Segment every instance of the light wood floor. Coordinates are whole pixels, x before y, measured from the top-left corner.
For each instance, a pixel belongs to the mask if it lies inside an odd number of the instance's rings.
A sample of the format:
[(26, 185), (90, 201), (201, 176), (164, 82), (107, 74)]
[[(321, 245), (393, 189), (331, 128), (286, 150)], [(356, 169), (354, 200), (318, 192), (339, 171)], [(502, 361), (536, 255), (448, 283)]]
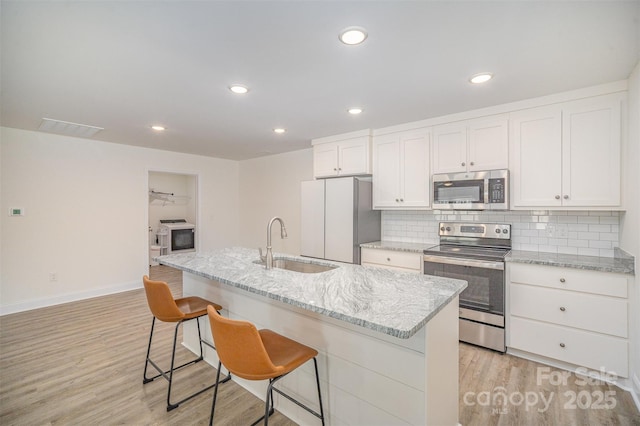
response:
[[(207, 392), (170, 412), (166, 412), (166, 381), (160, 379), (142, 386), (142, 371), (151, 320), (143, 290), (128, 292), (0, 317), (0, 425), (108, 425), (115, 424), (138, 425), (192, 425), (208, 423), (212, 391)], [(640, 425), (640, 417), (629, 394), (618, 388), (607, 385), (582, 385), (573, 374), (566, 383), (555, 386), (547, 380), (538, 380), (539, 364), (467, 345), (460, 344), (460, 422), (464, 425), (597, 425)], [(219, 425), (246, 425), (261, 415), (264, 403), (232, 382), (220, 387), (216, 420)], [(215, 370), (204, 362), (179, 371), (174, 386), (175, 397), (210, 384), (215, 379)], [(151, 352), (168, 365), (173, 329), (172, 325), (159, 323)], [(176, 298), (181, 295), (181, 272), (160, 265), (151, 269), (152, 278), (168, 281)], [(615, 401), (615, 409), (594, 409), (599, 392), (614, 392), (608, 396)], [(295, 424), (277, 412), (269, 420), (274, 426)], [(500, 385), (508, 398), (507, 405), (492, 400), (500, 391)], [(180, 347), (179, 357), (186, 360), (192, 354)], [(571, 392), (583, 398), (575, 401), (576, 409), (571, 408)], [(539, 393), (551, 402), (546, 410)], [(521, 403), (519, 395), (530, 400), (531, 406)], [(534, 405), (533, 393), (538, 394), (538, 403)], [(558, 370), (550, 369), (548, 373), (559, 375)]]

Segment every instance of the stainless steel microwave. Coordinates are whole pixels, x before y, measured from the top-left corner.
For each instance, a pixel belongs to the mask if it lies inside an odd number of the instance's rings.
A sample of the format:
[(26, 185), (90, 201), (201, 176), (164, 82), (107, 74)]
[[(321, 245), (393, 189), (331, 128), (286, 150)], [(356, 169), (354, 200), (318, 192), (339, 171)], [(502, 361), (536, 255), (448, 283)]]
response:
[(485, 210), (508, 210), (509, 178), (509, 173), (507, 169), (496, 170), (449, 174), (433, 174), (433, 194), (432, 203), (433, 209)]

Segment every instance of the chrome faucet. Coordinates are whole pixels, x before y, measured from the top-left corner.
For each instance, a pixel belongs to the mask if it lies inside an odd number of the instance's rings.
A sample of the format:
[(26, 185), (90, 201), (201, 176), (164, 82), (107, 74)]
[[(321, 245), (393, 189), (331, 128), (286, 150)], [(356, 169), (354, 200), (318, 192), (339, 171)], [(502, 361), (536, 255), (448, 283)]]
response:
[[(281, 238), (286, 240), (287, 236), (286, 228), (282, 219), (278, 217), (274, 217), (268, 222), (267, 233), (267, 242), (266, 255), (264, 258), (266, 269), (272, 269), (273, 265), (273, 258), (271, 242), (271, 232), (272, 224), (276, 221), (280, 222), (281, 230)], [(261, 249), (260, 252), (261, 255)]]

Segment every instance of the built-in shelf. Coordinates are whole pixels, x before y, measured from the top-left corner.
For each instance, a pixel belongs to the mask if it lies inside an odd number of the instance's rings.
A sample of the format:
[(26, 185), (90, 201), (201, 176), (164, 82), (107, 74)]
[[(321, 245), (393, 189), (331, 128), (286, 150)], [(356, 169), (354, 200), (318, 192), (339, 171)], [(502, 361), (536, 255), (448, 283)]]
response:
[(151, 204), (164, 206), (169, 204), (172, 205), (186, 205), (190, 201), (191, 197), (186, 195), (177, 195), (173, 193), (157, 191), (153, 189), (149, 189), (149, 203)]

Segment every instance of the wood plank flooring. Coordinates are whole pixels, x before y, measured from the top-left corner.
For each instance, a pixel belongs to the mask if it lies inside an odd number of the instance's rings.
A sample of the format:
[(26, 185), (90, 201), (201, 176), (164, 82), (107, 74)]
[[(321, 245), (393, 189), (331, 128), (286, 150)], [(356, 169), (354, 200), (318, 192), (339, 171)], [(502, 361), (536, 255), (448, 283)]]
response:
[[(208, 424), (212, 391), (207, 392), (170, 412), (166, 412), (166, 381), (160, 379), (142, 386), (142, 371), (151, 319), (143, 289), (0, 317), (0, 425), (7, 425), (175, 425)], [(460, 422), (464, 425), (597, 425), (640, 425), (640, 416), (627, 392), (606, 384), (583, 384), (573, 374), (563, 383), (554, 384), (550, 379), (540, 380), (539, 373), (543, 365), (467, 345), (460, 344)], [(262, 414), (263, 402), (234, 383), (230, 382), (220, 387), (216, 425), (247, 425)], [(176, 397), (206, 386), (215, 380), (215, 369), (205, 363), (199, 363), (177, 372), (174, 390)], [(158, 323), (151, 356), (168, 365), (174, 325)], [(151, 267), (151, 278), (168, 281), (175, 297), (181, 296), (182, 272), (163, 266)], [(594, 408), (600, 392), (616, 403), (614, 408)], [(272, 425), (293, 425), (289, 419), (277, 412), (269, 420)], [(188, 359), (193, 355), (180, 346), (177, 361)], [(503, 387), (508, 402), (502, 406), (499, 387)], [(560, 370), (549, 369), (548, 374), (557, 379)], [(574, 401), (575, 409), (571, 404), (571, 395), (580, 396)], [(529, 407), (520, 397), (529, 399)]]

